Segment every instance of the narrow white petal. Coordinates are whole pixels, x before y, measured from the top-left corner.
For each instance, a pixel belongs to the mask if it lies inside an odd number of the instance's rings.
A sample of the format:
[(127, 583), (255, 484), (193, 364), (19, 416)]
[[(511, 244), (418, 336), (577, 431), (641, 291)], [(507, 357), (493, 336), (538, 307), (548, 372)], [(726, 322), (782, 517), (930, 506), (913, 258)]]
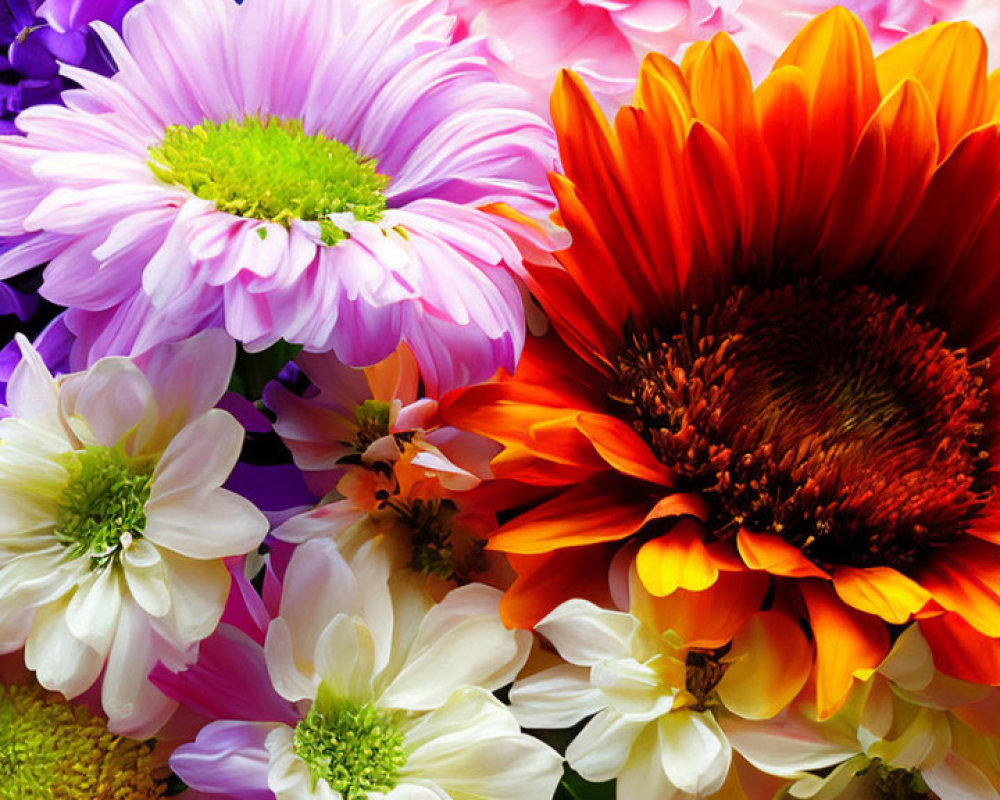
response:
[(244, 430), (232, 415), (220, 409), (212, 409), (182, 429), (170, 442), (159, 461), (154, 472), (149, 505), (154, 507), (175, 493), (206, 493), (222, 485), (228, 478), (239, 457), (244, 437)]
[(325, 685), (336, 698), (344, 699), (360, 705), (372, 701), (372, 685), (375, 654), (371, 632), (359, 618), (338, 614), (326, 627), (317, 642), (315, 660), (316, 670)]
[(587, 668), (566, 664), (547, 669), (516, 682), (509, 693), (511, 711), (524, 728), (559, 728), (571, 726), (606, 707), (607, 703), (600, 690), (591, 685)]
[(639, 627), (639, 621), (630, 614), (606, 610), (582, 599), (571, 599), (556, 608), (536, 626), (536, 630), (552, 642), (563, 658), (574, 665), (587, 666), (608, 658), (626, 658), (632, 655), (631, 641)]
[(123, 596), (121, 576), (116, 568), (110, 567), (92, 573), (78, 584), (67, 607), (66, 622), (69, 630), (75, 637), (95, 650), (103, 659), (107, 654), (116, 629)]
[(623, 768), (633, 744), (648, 723), (628, 720), (613, 710), (604, 710), (591, 719), (566, 750), (566, 757), (571, 766), (586, 779), (593, 782), (602, 782), (615, 778)]
[(721, 788), (728, 774), (732, 759), (732, 752), (728, 739), (709, 710), (701, 713), (685, 710), (668, 713), (661, 717), (658, 725), (662, 765), (667, 778), (682, 791), (704, 796), (711, 795)]
[(156, 618), (165, 616), (171, 608), (171, 600), (167, 577), (167, 572), (157, 548), (144, 538), (134, 539), (131, 545), (123, 550), (121, 559), (124, 573), (129, 591), (136, 602), (145, 612)]
[(215, 630), (224, 609), (232, 577), (221, 560), (205, 561), (189, 559), (161, 551), (160, 556), (164, 567), (171, 603), (168, 615), (162, 621), (161, 625), (174, 636), (179, 647), (184, 647), (207, 637)]
[(63, 599), (39, 609), (25, 646), (25, 665), (35, 672), (39, 683), (47, 689), (58, 691), (71, 698), (77, 696), (92, 686), (99, 676), (104, 661), (104, 657), (72, 635), (66, 623), (66, 612), (69, 600)]

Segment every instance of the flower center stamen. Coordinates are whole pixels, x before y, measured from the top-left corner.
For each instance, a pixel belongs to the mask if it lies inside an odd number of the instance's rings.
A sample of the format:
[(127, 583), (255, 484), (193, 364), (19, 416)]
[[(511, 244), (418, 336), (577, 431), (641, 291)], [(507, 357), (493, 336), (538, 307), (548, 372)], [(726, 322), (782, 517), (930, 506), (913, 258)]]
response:
[(0, 686), (0, 800), (75, 798), (90, 800), (150, 800), (161, 797), (165, 788), (153, 780), (152, 746), (148, 743), (133, 741), (109, 734), (105, 722), (91, 714), (86, 708), (50, 698), (38, 687)]
[(148, 465), (133, 463), (118, 450), (101, 447), (92, 447), (71, 453), (66, 466), (71, 475), (59, 499), (55, 537), (66, 549), (68, 558), (89, 557), (91, 569), (104, 568), (117, 559), (134, 539), (141, 537), (146, 525), (145, 506), (151, 492), (152, 472)]
[(391, 179), (377, 172), (375, 160), (359, 155), (347, 145), (318, 133), (307, 135), (300, 120), (271, 117), (248, 116), (241, 121), (228, 120), (220, 124), (207, 120), (193, 127), (174, 125), (167, 127), (162, 145), (151, 148), (149, 166), (155, 176), (166, 183), (183, 186), (196, 196), (213, 202), (220, 211), (247, 218), (273, 221), (288, 227), (293, 219), (319, 222), (324, 243), (332, 246), (348, 236), (329, 219), (330, 214), (350, 213), (359, 221), (378, 221), (386, 207), (385, 191)]
[(360, 706), (342, 702), (333, 704), (324, 710), (315, 705), (295, 729), (293, 743), (296, 755), (307, 764), (314, 787), (322, 779), (345, 800), (362, 800), (372, 792), (389, 792), (396, 786), (399, 772), (408, 760), (403, 745), (404, 737), (393, 716), (369, 704)]
[(614, 400), (629, 406), (634, 427), (650, 444), (660, 460), (679, 471), (681, 489), (704, 492), (714, 502), (708, 525), (714, 536), (726, 537), (740, 528), (779, 534), (821, 565), (912, 567), (931, 548), (949, 543), (963, 531), (989, 496), (982, 439), (989, 397), (983, 379), (989, 363), (970, 363), (966, 351), (947, 347), (945, 334), (922, 321), (915, 310), (863, 287), (839, 291), (815, 284), (759, 293), (741, 290), (706, 314), (694, 310), (682, 318), (682, 331), (670, 337), (639, 333), (615, 364), (621, 390)]

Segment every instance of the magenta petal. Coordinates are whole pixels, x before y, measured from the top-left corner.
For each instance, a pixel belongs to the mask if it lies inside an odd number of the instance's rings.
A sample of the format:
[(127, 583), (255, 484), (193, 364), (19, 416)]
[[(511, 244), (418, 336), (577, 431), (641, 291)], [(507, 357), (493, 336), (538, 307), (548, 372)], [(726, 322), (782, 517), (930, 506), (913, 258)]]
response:
[(211, 719), (281, 722), (295, 724), (298, 719), (294, 707), (275, 692), (268, 674), (262, 646), (244, 633), (228, 625), (221, 625), (217, 632), (200, 644), (198, 662), (179, 673), (174, 673), (158, 663), (150, 675), (150, 681), (166, 695), (196, 712)]

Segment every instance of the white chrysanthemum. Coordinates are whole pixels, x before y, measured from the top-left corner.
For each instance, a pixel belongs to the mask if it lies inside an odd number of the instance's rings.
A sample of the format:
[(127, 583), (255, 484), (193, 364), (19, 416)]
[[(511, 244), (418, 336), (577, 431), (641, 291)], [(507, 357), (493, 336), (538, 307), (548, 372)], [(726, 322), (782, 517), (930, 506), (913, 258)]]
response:
[(203, 728), (195, 742), (178, 749), (170, 763), (187, 784), (200, 791), (222, 793), (272, 791), (278, 800), (544, 800), (552, 797), (562, 773), (560, 756), (540, 741), (522, 733), (514, 717), (491, 692), (511, 682), (525, 662), (531, 643), (530, 633), (505, 629), (499, 618), (500, 591), (475, 583), (452, 591), (434, 606), (417, 575), (392, 572), (383, 536), (362, 545), (349, 566), (331, 540), (308, 541), (295, 551), (286, 574), (279, 616), (270, 624), (266, 644), (268, 668), (276, 691), (303, 710), (297, 726), (271, 722), (218, 721)]
[(251, 503), (221, 487), (238, 459), (244, 430), (229, 413), (213, 408), (225, 389), (235, 356), (235, 346), (225, 334), (211, 330), (184, 342), (155, 350), (139, 361), (105, 358), (84, 372), (54, 379), (32, 347), (21, 337), (22, 360), (7, 386), (11, 417), (0, 421), (0, 632), (0, 650), (8, 652), (25, 647), (25, 661), (45, 687), (73, 698), (95, 684), (103, 670), (102, 701), (113, 731), (137, 737), (151, 735), (171, 712), (172, 704), (145, 679), (156, 660), (177, 664), (191, 658), (193, 645), (213, 632), (225, 605), (230, 578), (222, 559), (254, 550), (267, 532), (267, 521)]
[(600, 782), (616, 779), (618, 800), (641, 798), (672, 798), (681, 792), (701, 798), (720, 790), (729, 772), (733, 752), (712, 711), (686, 689), (688, 678), (683, 649), (632, 614), (603, 609), (585, 600), (573, 599), (561, 604), (536, 626), (536, 630), (552, 643), (567, 663), (538, 673), (515, 684), (510, 694), (512, 710), (521, 724), (529, 728), (565, 728), (594, 715), (569, 746), (565, 758), (587, 781)]

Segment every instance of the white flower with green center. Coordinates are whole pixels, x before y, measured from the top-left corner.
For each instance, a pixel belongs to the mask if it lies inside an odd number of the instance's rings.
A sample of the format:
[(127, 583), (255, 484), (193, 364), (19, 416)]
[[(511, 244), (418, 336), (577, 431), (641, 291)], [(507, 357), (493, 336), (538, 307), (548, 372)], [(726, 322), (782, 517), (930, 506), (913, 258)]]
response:
[(238, 459), (244, 430), (229, 413), (212, 408), (225, 390), (235, 355), (234, 343), (221, 331), (208, 331), (184, 342), (159, 348), (135, 362), (124, 358), (103, 358), (86, 371), (54, 379), (30, 345), (21, 338), (22, 359), (7, 388), (11, 417), (0, 421), (0, 620), (0, 651), (24, 649), (26, 662), (43, 686), (71, 698), (90, 688), (103, 673), (102, 702), (113, 731), (138, 737), (153, 735), (175, 706), (145, 679), (157, 660), (182, 665), (194, 655), (193, 645), (212, 633), (222, 613), (231, 580), (223, 559), (255, 549), (267, 532), (267, 521), (251, 503), (221, 487)]
[(276, 692), (302, 710), (298, 723), (219, 721), (204, 727), (194, 743), (178, 748), (170, 763), (188, 785), (202, 792), (248, 797), (270, 790), (278, 800), (532, 800), (552, 797), (562, 773), (560, 755), (536, 739), (522, 733), (510, 711), (491, 694), (512, 681), (525, 662), (532, 641), (529, 632), (506, 630), (499, 617), (500, 591), (475, 583), (452, 591), (435, 606), (416, 574), (393, 572), (384, 536), (364, 544), (348, 564), (331, 540), (308, 541), (295, 551), (286, 573), (279, 615), (269, 626), (265, 648), (268, 668)]
[(0, 686), (0, 800), (155, 800), (163, 795), (166, 786), (153, 778), (154, 760), (150, 743), (131, 740), (109, 734), (105, 721), (92, 714), (87, 708), (49, 696), (37, 686)]

